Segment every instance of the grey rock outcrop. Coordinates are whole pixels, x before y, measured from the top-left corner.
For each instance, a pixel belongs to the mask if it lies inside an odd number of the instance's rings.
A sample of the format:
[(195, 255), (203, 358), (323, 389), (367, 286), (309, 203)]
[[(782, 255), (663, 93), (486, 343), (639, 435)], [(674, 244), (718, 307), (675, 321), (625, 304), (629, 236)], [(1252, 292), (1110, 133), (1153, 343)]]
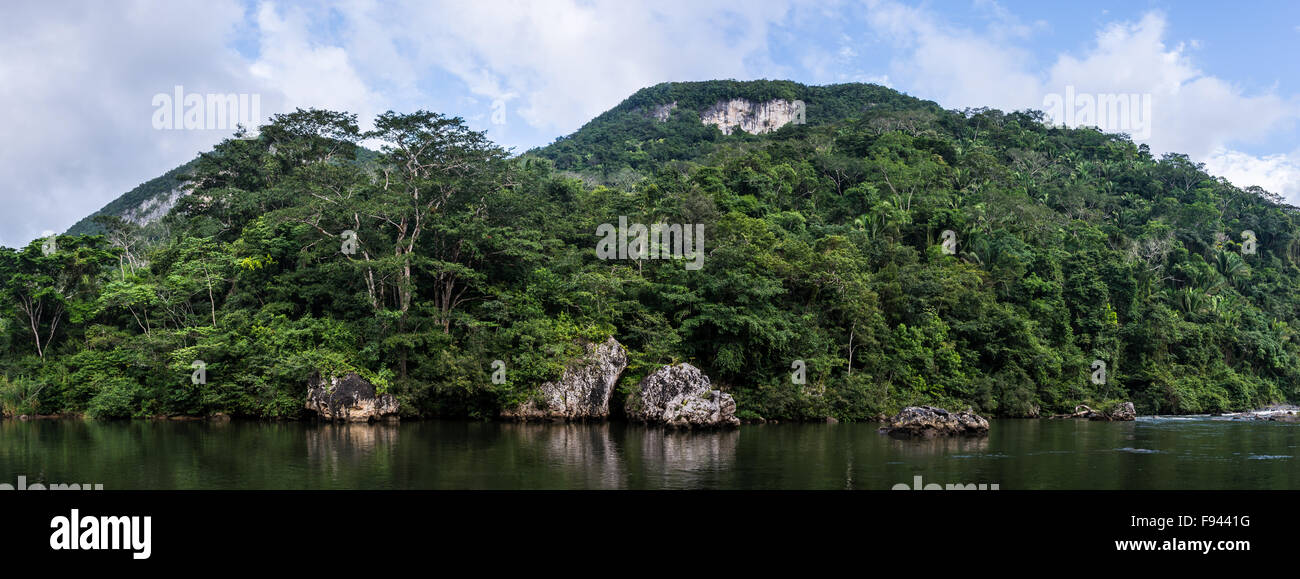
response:
[(967, 436), (983, 436), (988, 434), (989, 424), (986, 419), (969, 410), (957, 413), (948, 412), (944, 409), (927, 406), (905, 407), (898, 415), (889, 419), (880, 431), (893, 436), (904, 437)]
[(725, 101), (721, 101), (701, 112), (701, 122), (717, 126), (724, 134), (730, 135), (737, 126), (741, 131), (752, 134), (759, 134), (774, 131), (789, 123), (802, 124), (805, 120), (805, 107), (801, 101), (774, 100), (765, 102), (754, 102), (744, 99), (735, 98)]
[(354, 372), (327, 380), (316, 375), (309, 381), (308, 392), (305, 406), (307, 410), (315, 412), (321, 419), (334, 421), (353, 422), (367, 422), (396, 416), (398, 412), (398, 401), (390, 394), (377, 394), (375, 386)]
[(533, 398), (518, 407), (502, 411), (502, 417), (522, 420), (573, 420), (606, 419), (609, 414), (609, 407), (614, 387), (628, 362), (626, 351), (618, 341), (611, 337), (603, 343), (584, 343), (584, 355), (568, 364), (560, 380), (543, 384)]
[(1134, 405), (1130, 402), (1124, 402), (1116, 405), (1103, 413), (1099, 413), (1095, 416), (1090, 416), (1090, 420), (1121, 421), (1132, 421), (1136, 419), (1136, 411)]
[(1048, 417), (1054, 419), (1072, 418), (1077, 419), (1086, 419), (1096, 421), (1134, 421), (1137, 415), (1134, 405), (1130, 402), (1120, 402), (1102, 410), (1096, 410), (1082, 403), (1076, 406), (1073, 413), (1058, 414)]
[(684, 363), (660, 368), (643, 379), (640, 383), (637, 391), (629, 396), (625, 406), (628, 418), (634, 421), (685, 428), (702, 427), (735, 426), (741, 422), (735, 415), (736, 407), (734, 399), (728, 394), (712, 388), (710, 379), (694, 366)]
[(1293, 423), (1300, 422), (1300, 407), (1289, 405), (1276, 405), (1265, 408), (1241, 412), (1221, 414), (1220, 419), (1243, 420), (1254, 420)]
[(651, 110), (651, 115), (660, 122), (665, 122), (669, 120), (672, 111), (677, 108), (677, 102), (675, 101), (670, 103), (656, 106)]

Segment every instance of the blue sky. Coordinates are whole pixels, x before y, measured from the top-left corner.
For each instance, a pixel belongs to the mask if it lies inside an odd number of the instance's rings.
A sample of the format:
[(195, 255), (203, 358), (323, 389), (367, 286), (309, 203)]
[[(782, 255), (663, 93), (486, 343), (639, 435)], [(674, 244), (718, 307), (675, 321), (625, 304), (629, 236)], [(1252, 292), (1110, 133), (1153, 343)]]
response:
[(569, 133), (640, 88), (664, 81), (779, 78), (809, 83), (876, 82), (951, 107), (1041, 108), (1052, 94), (1137, 95), (1151, 104), (1150, 133), (1140, 138), (1158, 152), (1184, 152), (1240, 186), (1259, 184), (1300, 203), (1300, 3), (956, 1), (952, 2), (755, 0), (746, 4), (720, 0), (469, 2), (394, 1), (278, 2), (209, 0), (59, 3), (46, 1), (7, 3), (0, 31), (0, 119), (11, 134), (0, 145), (0, 244), (14, 246), (68, 226), (140, 183), (180, 164), (231, 133), (223, 130), (157, 131), (151, 124), (153, 96), (181, 84), (187, 93), (244, 93), (260, 95), (262, 117), (304, 106), (358, 112), (364, 125), (380, 111), (426, 109), (464, 117), (499, 143), (523, 151)]

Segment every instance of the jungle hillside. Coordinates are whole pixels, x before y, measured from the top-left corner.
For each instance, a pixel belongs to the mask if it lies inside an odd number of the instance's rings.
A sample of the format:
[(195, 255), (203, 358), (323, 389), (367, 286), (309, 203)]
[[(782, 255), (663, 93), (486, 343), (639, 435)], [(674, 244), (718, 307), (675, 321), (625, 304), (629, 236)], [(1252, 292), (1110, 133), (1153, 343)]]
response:
[[(716, 81), (651, 86), (550, 146), (514, 155), (453, 116), (424, 111), (382, 114), (363, 132), (355, 114), (304, 109), (275, 116), (251, 138), (232, 138), (136, 192), (137, 196), (184, 190), (164, 217), (143, 225), (106, 210), (67, 234), (0, 251), (0, 407), (5, 415), (81, 415), (95, 419), (215, 415), (273, 419), (300, 418), (308, 379), (315, 373), (356, 372), (399, 399), (404, 416), (493, 418), (563, 372), (583, 342), (615, 337), (630, 354), (621, 390), (662, 365), (689, 361), (735, 398), (740, 418), (868, 420), (916, 403), (963, 408), (998, 416), (1035, 416), (1130, 399), (1141, 413), (1216, 413), (1300, 400), (1300, 214), (1275, 194), (1217, 179), (1183, 154), (1154, 155), (1125, 135), (1049, 125), (1039, 111), (951, 110), (875, 85), (806, 86), (784, 81)], [(600, 259), (598, 227), (627, 223), (703, 225), (703, 267), (691, 270), (675, 259)], [(806, 121), (761, 134), (725, 133), (701, 120), (701, 111), (727, 99), (806, 102)], [(498, 359), (508, 370), (502, 383), (491, 378)], [(204, 367), (205, 381), (194, 383), (196, 361)]]

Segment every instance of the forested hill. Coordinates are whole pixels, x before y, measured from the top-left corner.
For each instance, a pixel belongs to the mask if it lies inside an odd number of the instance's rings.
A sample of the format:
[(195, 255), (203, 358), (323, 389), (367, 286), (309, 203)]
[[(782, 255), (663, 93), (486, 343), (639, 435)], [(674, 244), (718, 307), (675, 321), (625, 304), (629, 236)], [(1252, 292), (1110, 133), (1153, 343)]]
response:
[[(103, 234), (113, 227), (127, 227), (138, 231), (141, 237), (149, 240), (167, 234), (157, 226), (185, 192), (190, 176), (196, 165), (195, 160), (177, 167), (134, 188), (115, 199), (97, 211), (81, 219), (66, 231), (67, 235)], [(363, 164), (373, 163), (377, 153), (358, 146), (356, 162)]]
[(814, 126), (851, 120), (871, 109), (876, 114), (901, 111), (941, 113), (942, 109), (935, 103), (920, 100), (881, 86), (861, 83), (809, 86), (789, 81), (730, 81), (664, 83), (640, 90), (614, 108), (598, 116), (573, 134), (529, 153), (553, 160), (557, 168), (564, 170), (582, 170), (607, 176), (626, 175), (630, 169), (653, 170), (656, 165), (675, 160), (696, 159), (723, 146), (768, 139), (739, 132), (729, 136), (701, 122), (701, 115), (711, 107), (735, 99), (758, 103), (777, 101), (803, 102), (805, 106), (804, 124)]
[[(558, 377), (581, 341), (617, 337), (631, 357), (621, 390), (660, 365), (689, 360), (734, 398), (742, 418), (867, 419), (909, 404), (928, 403), (1006, 416), (1028, 416), (1129, 398), (1145, 413), (1221, 412), (1298, 398), (1300, 245), (1296, 211), (1265, 191), (1238, 189), (1177, 154), (1156, 158), (1121, 135), (1046, 126), (1037, 112), (949, 111), (871, 84), (807, 87), (785, 82), (715, 82), (652, 86), (551, 146), (513, 158), (456, 119), (422, 112), (384, 115), (366, 135), (346, 112), (303, 111), (276, 116), (257, 139), (226, 141), (194, 162), (190, 187), (165, 220), (166, 238), (143, 243), (126, 224), (111, 224), (107, 236), (60, 236), (55, 247), (0, 248), (0, 400), (6, 413), (82, 412), (95, 417), (229, 414), (257, 417), (298, 417), (310, 374), (356, 371), (397, 397), (408, 416), (492, 416), (529, 398), (541, 382)], [(598, 230), (622, 222), (703, 228), (703, 255), (678, 259), (600, 259)], [(756, 135), (703, 124), (703, 113), (735, 98), (771, 107), (779, 117), (795, 99), (806, 104), (806, 120)], [(351, 163), (363, 138), (386, 144), (372, 163)], [(206, 380), (192, 384), (195, 361), (204, 361)], [(502, 383), (491, 380), (498, 359), (508, 370)]]

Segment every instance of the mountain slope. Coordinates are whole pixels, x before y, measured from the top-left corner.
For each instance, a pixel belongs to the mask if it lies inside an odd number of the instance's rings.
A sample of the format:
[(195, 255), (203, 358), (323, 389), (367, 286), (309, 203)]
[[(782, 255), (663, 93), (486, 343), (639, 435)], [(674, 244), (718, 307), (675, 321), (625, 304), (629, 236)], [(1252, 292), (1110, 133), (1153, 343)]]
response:
[[(186, 193), (187, 178), (197, 167), (198, 157), (132, 189), (97, 211), (81, 219), (66, 231), (66, 235), (90, 235), (104, 233), (104, 228), (95, 222), (95, 218), (101, 216), (110, 216), (119, 217), (129, 223), (142, 227), (157, 223), (163, 219)], [(355, 162), (362, 165), (372, 164), (379, 153), (358, 146)]]
[[(906, 110), (938, 114), (943, 110), (934, 103), (917, 99), (878, 85), (854, 83), (819, 86), (809, 86), (789, 81), (728, 81), (667, 82), (640, 90), (612, 109), (598, 116), (574, 133), (527, 154), (553, 160), (557, 168), (564, 170), (587, 171), (608, 175), (629, 169), (643, 171), (666, 161), (699, 159), (719, 146), (765, 139), (739, 130), (725, 135), (725, 129), (704, 121), (718, 116), (718, 110), (734, 100), (754, 106), (775, 102), (802, 102), (804, 106), (803, 124), (812, 127), (854, 119), (869, 110), (881, 112)], [(783, 128), (788, 134), (799, 130), (799, 124), (788, 123)]]
[(103, 233), (103, 228), (94, 222), (94, 218), (102, 215), (120, 217), (133, 224), (143, 226), (157, 221), (168, 213), (183, 193), (184, 176), (193, 170), (196, 161), (190, 161), (134, 188), (111, 202), (99, 210), (85, 217), (69, 228), (66, 235), (86, 235)]
[[(802, 101), (805, 105), (804, 118), (808, 127), (853, 119), (868, 109), (878, 112), (906, 110), (936, 114), (943, 111), (936, 103), (920, 100), (878, 85), (857, 83), (811, 86), (788, 81), (721, 81), (668, 82), (639, 90), (617, 106), (595, 118), (573, 134), (558, 139), (553, 143), (525, 154), (554, 160), (557, 168), (604, 175), (630, 170), (645, 170), (667, 161), (700, 159), (720, 145), (762, 141), (765, 137), (738, 132), (726, 136), (721, 128), (701, 121), (714, 108), (733, 100), (757, 103)], [(159, 221), (174, 206), (182, 193), (183, 177), (194, 170), (194, 160), (139, 185), (73, 225), (65, 232), (70, 235), (103, 233), (103, 228), (93, 220), (102, 215), (119, 217), (141, 227)], [(359, 147), (358, 162), (371, 163), (378, 153)], [(785, 131), (798, 130), (792, 123)]]
[[(665, 364), (690, 362), (733, 398), (742, 418), (864, 420), (917, 404), (960, 407), (1003, 416), (1034, 416), (1131, 400), (1142, 413), (1213, 413), (1300, 399), (1300, 213), (1264, 190), (1237, 188), (1179, 154), (1156, 158), (1124, 135), (1048, 126), (1037, 112), (951, 111), (879, 87), (852, 85), (829, 102), (815, 87), (721, 82), (654, 86), (552, 146), (513, 159), (458, 121), (426, 113), (387, 115), (379, 138), (394, 151), (371, 166), (338, 162), (360, 138), (346, 114), (307, 110), (277, 118), (256, 140), (222, 142), (194, 168), (196, 191), (176, 202), (165, 235), (125, 263), (103, 237), (69, 237), (48, 257), (38, 245), (0, 253), (0, 376), (5, 412), (82, 412), (105, 417), (213, 413), (288, 417), (302, 412), (305, 382), (315, 373), (356, 371), (396, 397), (407, 415), (492, 417), (534, 398), (539, 384), (559, 378), (582, 341), (615, 337), (629, 353), (619, 392), (632, 393), (641, 377)], [(600, 231), (624, 224), (689, 226), (703, 247), (688, 259), (663, 242), (669, 254), (602, 253)], [(740, 111), (756, 112), (784, 126), (754, 135), (704, 123)], [(793, 124), (788, 102), (807, 99), (807, 124)], [(208, 383), (191, 384), (193, 360), (206, 362)], [(47, 308), (19, 307), (47, 299)]]

